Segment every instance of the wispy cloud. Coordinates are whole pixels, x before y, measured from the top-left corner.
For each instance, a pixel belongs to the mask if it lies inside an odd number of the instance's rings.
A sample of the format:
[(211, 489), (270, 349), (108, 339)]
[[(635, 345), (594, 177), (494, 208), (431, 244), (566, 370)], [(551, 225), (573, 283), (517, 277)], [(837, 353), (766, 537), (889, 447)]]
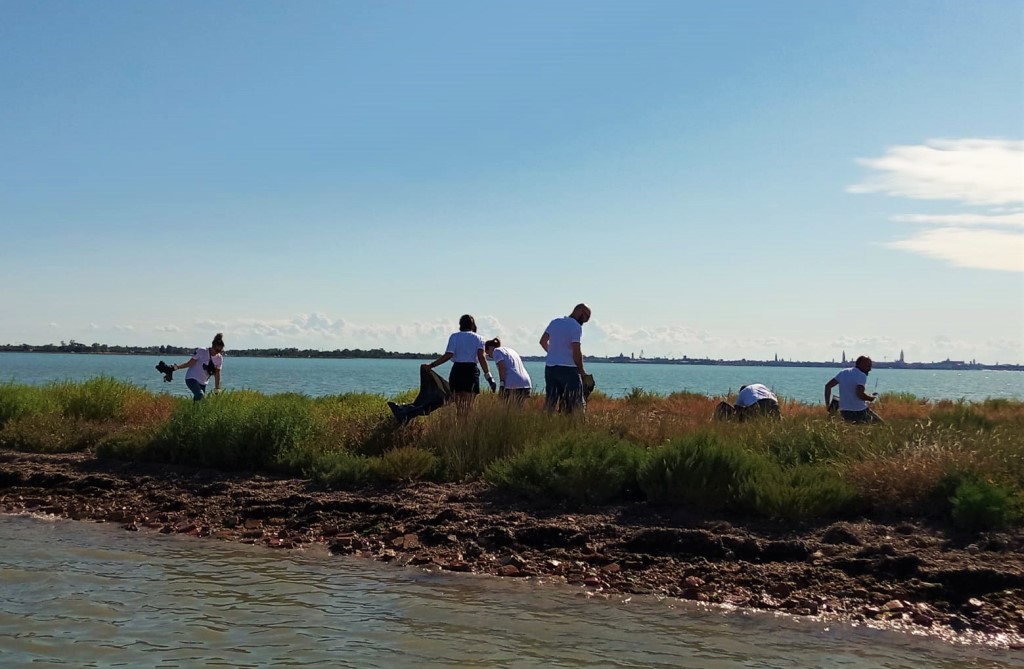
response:
[(892, 217), (893, 221), (901, 222), (955, 226), (971, 225), (1004, 226), (1013, 226), (1024, 227), (1024, 213), (1017, 213), (1013, 214), (959, 214), (939, 215), (917, 214), (896, 215)]
[(971, 229), (956, 227), (945, 227), (921, 231), (909, 239), (886, 243), (885, 247), (907, 251), (942, 260), (959, 267), (1024, 272), (1024, 234), (1013, 232)]
[(922, 145), (902, 145), (889, 147), (883, 157), (858, 159), (858, 162), (874, 172), (863, 182), (849, 187), (847, 191), (855, 193), (878, 193), (915, 199), (934, 200), (952, 200), (974, 205), (991, 205), (1014, 204), (1024, 201), (1024, 141), (988, 139), (933, 139)]
[(935, 139), (920, 145), (891, 146), (882, 157), (857, 161), (874, 171), (864, 182), (851, 186), (847, 190), (853, 193), (876, 193), (922, 200), (954, 200), (965, 206), (988, 207), (982, 211), (948, 214), (903, 214), (892, 217), (895, 222), (934, 226), (919, 231), (906, 239), (884, 243), (886, 247), (941, 260), (958, 267), (1017, 272), (1024, 272), (1024, 213), (1018, 206), (1024, 202), (1024, 141), (985, 139)]

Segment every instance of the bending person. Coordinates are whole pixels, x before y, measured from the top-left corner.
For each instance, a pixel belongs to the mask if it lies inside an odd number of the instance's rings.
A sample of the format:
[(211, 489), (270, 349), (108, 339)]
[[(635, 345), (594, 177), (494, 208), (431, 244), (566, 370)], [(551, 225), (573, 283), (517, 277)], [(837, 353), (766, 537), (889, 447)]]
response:
[(475, 320), (470, 314), (461, 316), (459, 323), (459, 331), (450, 335), (445, 353), (432, 362), (421, 366), (432, 369), (452, 359), (453, 363), (449, 378), (449, 384), (458, 411), (463, 411), (469, 408), (480, 390), (480, 368), (482, 368), (492, 391), (496, 390), (496, 384), (490, 373), (484, 350), (485, 343), (482, 337), (478, 335)]
[(494, 361), (497, 368), (499, 380), (499, 395), (504, 399), (519, 402), (529, 398), (532, 390), (532, 381), (526, 369), (520, 356), (515, 350), (502, 346), (500, 339), (496, 337), (485, 342), (485, 354)]
[(565, 413), (570, 413), (576, 410), (584, 411), (586, 405), (583, 378), (586, 374), (583, 355), (581, 349), (582, 325), (588, 322), (591, 316), (591, 310), (584, 302), (576, 305), (570, 315), (552, 320), (544, 331), (539, 343), (546, 353), (545, 370), (546, 399), (545, 405), (548, 410), (559, 410)]
[(170, 370), (187, 369), (185, 384), (193, 394), (193, 401), (201, 401), (204, 397), (210, 376), (214, 376), (215, 384), (215, 392), (219, 392), (221, 388), (221, 372), (223, 361), (224, 342), (222, 333), (217, 333), (214, 337), (210, 348), (199, 348), (187, 362), (173, 365)]
[(877, 393), (868, 394), (865, 389), (868, 376), (872, 368), (872, 360), (866, 356), (861, 356), (856, 359), (855, 366), (841, 371), (825, 385), (824, 396), (826, 406), (831, 407), (831, 389), (837, 385), (839, 386), (839, 410), (842, 417), (846, 422), (863, 423), (872, 423), (883, 422), (881, 418), (869, 408), (869, 404), (875, 401), (878, 397)]
[(759, 383), (740, 386), (735, 406), (738, 416), (740, 420), (756, 416), (769, 416), (777, 418), (781, 417), (781, 412), (777, 397), (771, 390), (764, 385)]

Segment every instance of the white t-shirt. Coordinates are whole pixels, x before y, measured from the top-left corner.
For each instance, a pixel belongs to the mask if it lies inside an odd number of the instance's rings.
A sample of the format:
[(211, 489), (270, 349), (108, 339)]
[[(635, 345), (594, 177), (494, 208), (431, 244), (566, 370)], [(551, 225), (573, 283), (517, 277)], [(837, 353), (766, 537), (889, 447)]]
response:
[(546, 366), (562, 366), (577, 367), (572, 355), (572, 344), (581, 342), (582, 332), (582, 325), (570, 316), (553, 319), (544, 331), (549, 335), (548, 348), (546, 359)]
[(777, 397), (763, 384), (756, 383), (748, 385), (740, 391), (737, 398), (736, 405), (744, 408), (754, 405), (760, 400), (765, 399), (769, 399), (777, 402)]
[(868, 404), (857, 395), (857, 386), (867, 386), (867, 374), (855, 367), (840, 371), (834, 378), (838, 383), (840, 398), (840, 403), (839, 407), (841, 411), (861, 411), (868, 408)]
[[(196, 379), (201, 385), (206, 385), (211, 375), (202, 367), (211, 361), (210, 352), (208, 348), (198, 348), (192, 358), (198, 361), (186, 370), (186, 379)], [(218, 370), (222, 368), (223, 362), (223, 355), (218, 353), (212, 357), (214, 365)]]
[(520, 356), (517, 352), (506, 347), (497, 347), (492, 352), (492, 357), (497, 365), (504, 362), (505, 370), (505, 381), (504, 385), (506, 389), (532, 389), (532, 381), (524, 366)]
[(453, 353), (452, 361), (458, 363), (478, 363), (477, 351), (484, 349), (484, 338), (475, 332), (467, 331), (461, 331), (452, 334), (449, 339), (446, 349), (446, 353)]

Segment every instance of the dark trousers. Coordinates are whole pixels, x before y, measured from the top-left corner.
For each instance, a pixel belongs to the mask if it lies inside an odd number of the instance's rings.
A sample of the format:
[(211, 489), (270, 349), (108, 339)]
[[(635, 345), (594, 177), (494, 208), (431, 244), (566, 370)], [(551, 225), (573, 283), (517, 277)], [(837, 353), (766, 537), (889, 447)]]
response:
[(880, 423), (884, 422), (881, 418), (868, 407), (860, 411), (839, 411), (845, 422), (860, 423)]
[(585, 409), (585, 403), (582, 380), (577, 367), (559, 366), (545, 366), (546, 397), (545, 408), (549, 410), (558, 410), (564, 413), (569, 413), (578, 409)]

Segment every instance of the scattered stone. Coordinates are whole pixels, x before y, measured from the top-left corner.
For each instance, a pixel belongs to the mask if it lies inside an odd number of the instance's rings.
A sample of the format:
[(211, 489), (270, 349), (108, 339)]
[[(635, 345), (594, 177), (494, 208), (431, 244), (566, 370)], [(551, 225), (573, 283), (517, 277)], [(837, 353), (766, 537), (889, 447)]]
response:
[(846, 526), (839, 524), (834, 524), (827, 528), (822, 536), (822, 542), (833, 545), (848, 545), (859, 546), (863, 545), (863, 541), (852, 531)]
[(982, 601), (976, 598), (971, 598), (962, 606), (963, 610), (970, 612), (976, 612), (982, 609), (984, 605)]

